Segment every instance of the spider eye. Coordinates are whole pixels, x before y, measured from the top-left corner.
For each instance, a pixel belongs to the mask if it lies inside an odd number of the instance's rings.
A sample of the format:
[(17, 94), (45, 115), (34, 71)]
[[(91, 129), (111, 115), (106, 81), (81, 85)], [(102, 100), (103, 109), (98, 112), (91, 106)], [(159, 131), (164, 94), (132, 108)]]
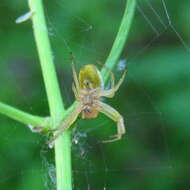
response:
[(89, 86), (89, 82), (85, 82), (85, 85), (88, 86)]
[(87, 80), (84, 80), (84, 84), (86, 89), (91, 89), (92, 87), (91, 82)]

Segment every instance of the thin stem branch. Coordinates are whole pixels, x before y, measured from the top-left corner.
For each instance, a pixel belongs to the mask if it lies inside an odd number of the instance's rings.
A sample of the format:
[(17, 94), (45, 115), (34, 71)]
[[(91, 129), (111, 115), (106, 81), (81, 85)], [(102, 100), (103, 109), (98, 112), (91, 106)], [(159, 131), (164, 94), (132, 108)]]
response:
[[(46, 89), (48, 100), (52, 122), (52, 128), (56, 128), (56, 127), (61, 121), (64, 112), (65, 112), (62, 100), (55, 69), (50, 44), (48, 37), (48, 31), (45, 20), (43, 8), (42, 0), (29, 0), (29, 7), (34, 13), (32, 17), (33, 27), (35, 39), (40, 60), (41, 67)], [(70, 132), (66, 131), (62, 136), (64, 138), (60, 138), (55, 141), (55, 156), (56, 168), (57, 186), (57, 190), (72, 190), (71, 173), (71, 153), (70, 136)]]
[[(124, 46), (128, 37), (129, 31), (131, 27), (132, 21), (134, 16), (136, 4), (136, 0), (127, 0), (125, 11), (121, 22), (119, 30), (116, 37), (109, 55), (107, 59), (105, 64), (107, 68), (109, 68), (110, 70), (114, 70), (113, 69), (117, 63), (122, 52)], [(109, 77), (109, 73), (103, 68), (102, 68), (101, 72), (104, 79), (104, 82), (107, 83)]]
[(41, 117), (30, 114), (13, 107), (8, 105), (1, 102), (0, 103), (0, 113), (5, 115), (9, 117), (10, 118), (25, 124), (27, 125), (31, 124), (29, 125), (36, 126), (40, 126), (45, 122), (46, 118)]

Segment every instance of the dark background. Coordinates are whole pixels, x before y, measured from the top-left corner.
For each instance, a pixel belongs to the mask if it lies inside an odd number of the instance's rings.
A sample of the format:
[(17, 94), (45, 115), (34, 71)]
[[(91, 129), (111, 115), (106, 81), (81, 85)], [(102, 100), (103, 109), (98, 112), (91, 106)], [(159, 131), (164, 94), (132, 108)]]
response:
[[(161, 0), (142, 0), (137, 2), (137, 8), (128, 39), (121, 56), (120, 65), (124, 62), (127, 66), (128, 72), (124, 82), (114, 98), (103, 100), (119, 111), (124, 116), (127, 132), (121, 141), (105, 144), (99, 143), (100, 140), (105, 139), (116, 132), (116, 124), (101, 114), (96, 120), (83, 120), (79, 118), (72, 131), (73, 190), (124, 190), (128, 189), (137, 190), (141, 189), (152, 190), (168, 190), (189, 189), (190, 182), (189, 177), (190, 163), (190, 123), (189, 119), (190, 109), (189, 91), (190, 77), (190, 66), (189, 62), (190, 52), (188, 46), (190, 39), (190, 0), (165, 0), (170, 18), (168, 19)], [(69, 51), (73, 52), (77, 69), (78, 71), (82, 65), (99, 61), (104, 63), (108, 55), (117, 32), (125, 6), (125, 0), (110, 0), (94, 1), (80, 0), (76, 1), (58, 0), (53, 1), (44, 0), (45, 10), (54, 59), (64, 102), (67, 108), (75, 100), (71, 88), (72, 76)], [(15, 24), (15, 20), (28, 10), (27, 1), (16, 0), (12, 1), (1, 0), (0, 7), (0, 101), (4, 102), (31, 113), (45, 116), (49, 114), (48, 105), (30, 20), (21, 24)], [(24, 125), (0, 115), (0, 189), (16, 190), (35, 189), (55, 189), (54, 158), (53, 150), (48, 149), (45, 144), (47, 137), (33, 133)], [(115, 68), (113, 72), (118, 80), (123, 72)]]

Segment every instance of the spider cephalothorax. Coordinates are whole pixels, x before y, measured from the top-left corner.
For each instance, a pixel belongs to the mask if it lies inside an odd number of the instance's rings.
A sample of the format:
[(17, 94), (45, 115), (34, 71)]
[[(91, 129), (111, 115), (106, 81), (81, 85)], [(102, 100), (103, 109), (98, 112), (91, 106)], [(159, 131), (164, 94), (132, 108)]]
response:
[(72, 59), (72, 66), (74, 81), (75, 82), (71, 85), (77, 101), (73, 109), (67, 118), (61, 123), (59, 127), (55, 129), (56, 135), (50, 140), (50, 144), (57, 138), (66, 130), (70, 127), (77, 118), (81, 111), (82, 113), (82, 118), (89, 118), (89, 119), (97, 117), (99, 112), (100, 112), (106, 115), (117, 123), (117, 134), (111, 139), (104, 141), (105, 142), (112, 142), (120, 139), (125, 132), (125, 128), (123, 118), (116, 110), (107, 104), (101, 102), (100, 97), (105, 97), (112, 98), (120, 86), (124, 79), (126, 72), (126, 70), (119, 81), (115, 86), (114, 81), (114, 75), (110, 70), (105, 67), (106, 70), (110, 73), (111, 77), (111, 88), (108, 90), (104, 90), (104, 85), (101, 74), (95, 65), (90, 64), (86, 65), (81, 68), (79, 74), (78, 78), (74, 65), (73, 58)]

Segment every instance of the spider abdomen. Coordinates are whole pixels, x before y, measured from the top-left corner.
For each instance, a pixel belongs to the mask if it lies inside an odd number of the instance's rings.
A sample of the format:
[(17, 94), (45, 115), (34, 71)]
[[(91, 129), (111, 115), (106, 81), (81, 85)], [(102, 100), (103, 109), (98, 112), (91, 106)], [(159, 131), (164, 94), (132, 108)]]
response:
[(82, 117), (83, 119), (86, 118), (90, 118), (88, 119), (92, 118), (96, 118), (97, 117), (99, 112), (96, 107), (95, 107), (92, 105), (86, 104), (88, 105), (85, 105), (83, 110), (82, 111)]

